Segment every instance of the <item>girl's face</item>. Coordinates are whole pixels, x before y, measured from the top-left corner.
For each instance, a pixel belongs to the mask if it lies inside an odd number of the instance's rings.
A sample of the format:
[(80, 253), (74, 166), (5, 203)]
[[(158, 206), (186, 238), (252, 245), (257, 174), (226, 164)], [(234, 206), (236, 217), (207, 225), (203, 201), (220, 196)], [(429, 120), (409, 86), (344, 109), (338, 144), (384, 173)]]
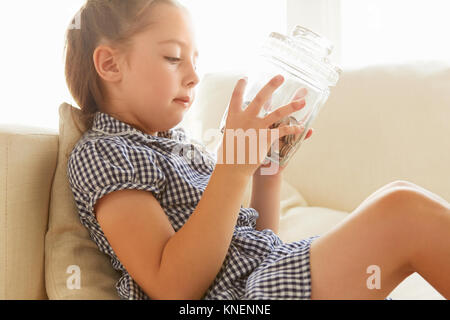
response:
[[(125, 60), (121, 60), (119, 71), (120, 76), (114, 81), (109, 81), (108, 104), (105, 111), (110, 114), (148, 134), (154, 135), (158, 132), (167, 130), (174, 127), (181, 121), (195, 98), (194, 90), (199, 81), (196, 71), (198, 53), (195, 43), (193, 26), (189, 15), (184, 10), (171, 5), (159, 4), (154, 7), (151, 18), (155, 23), (146, 31), (137, 35), (133, 39), (133, 45), (128, 54), (129, 66)], [(187, 99), (188, 103), (182, 103), (176, 99)]]

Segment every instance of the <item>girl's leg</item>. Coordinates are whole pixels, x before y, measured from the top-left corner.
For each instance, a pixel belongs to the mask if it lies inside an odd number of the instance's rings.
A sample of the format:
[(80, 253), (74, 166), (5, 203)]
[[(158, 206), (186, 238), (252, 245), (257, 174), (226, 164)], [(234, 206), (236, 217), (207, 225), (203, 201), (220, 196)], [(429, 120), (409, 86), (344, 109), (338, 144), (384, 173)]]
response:
[(413, 188), (420, 191), (424, 194), (428, 195), (429, 197), (442, 204), (448, 208), (450, 208), (450, 203), (441, 197), (434, 193), (420, 186), (408, 181), (404, 180), (398, 180), (385, 185), (377, 190), (372, 194), (364, 200), (364, 201), (361, 205), (375, 198), (375, 197), (388, 190), (397, 187), (408, 187)]
[[(450, 267), (450, 209), (447, 202), (442, 203), (415, 188), (396, 186), (374, 194), (360, 205), (355, 211), (330, 231), (314, 241), (311, 246), (311, 271), (312, 299), (383, 299), (405, 278), (416, 271), (446, 298), (450, 299), (450, 273), (442, 272)], [(377, 274), (372, 272), (378, 268), (380, 272), (380, 288), (371, 288), (370, 284)]]

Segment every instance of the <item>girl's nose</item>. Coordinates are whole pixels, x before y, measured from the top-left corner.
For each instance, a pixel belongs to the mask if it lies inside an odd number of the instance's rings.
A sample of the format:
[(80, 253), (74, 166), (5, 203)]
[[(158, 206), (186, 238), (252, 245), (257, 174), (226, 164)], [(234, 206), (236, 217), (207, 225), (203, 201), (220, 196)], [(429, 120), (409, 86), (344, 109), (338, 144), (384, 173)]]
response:
[(186, 79), (187, 85), (190, 87), (194, 87), (199, 83), (200, 79), (195, 66), (192, 66), (190, 70), (191, 71), (189, 75), (188, 75)]

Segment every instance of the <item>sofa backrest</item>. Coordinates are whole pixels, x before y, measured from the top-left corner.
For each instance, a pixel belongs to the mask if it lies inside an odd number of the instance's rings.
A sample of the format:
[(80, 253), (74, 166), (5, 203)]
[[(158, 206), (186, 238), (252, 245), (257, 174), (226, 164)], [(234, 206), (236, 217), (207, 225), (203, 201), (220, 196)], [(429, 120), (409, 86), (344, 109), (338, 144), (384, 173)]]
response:
[(0, 125), (0, 273), (0, 300), (15, 299), (46, 299), (44, 271), (44, 240), (47, 227), (51, 185), (56, 165), (58, 149), (58, 134), (52, 130), (14, 125)]

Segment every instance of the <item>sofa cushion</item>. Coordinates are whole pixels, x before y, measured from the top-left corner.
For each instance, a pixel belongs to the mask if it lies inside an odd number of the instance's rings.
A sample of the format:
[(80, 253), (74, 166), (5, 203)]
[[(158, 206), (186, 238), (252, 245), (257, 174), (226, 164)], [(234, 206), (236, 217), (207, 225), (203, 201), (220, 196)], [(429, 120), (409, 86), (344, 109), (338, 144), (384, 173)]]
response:
[[(115, 288), (115, 284), (121, 275), (112, 268), (109, 258), (98, 250), (97, 246), (91, 239), (85, 227), (81, 224), (67, 177), (67, 163), (70, 152), (83, 133), (77, 129), (76, 123), (83, 129), (82, 125), (79, 119), (80, 110), (64, 103), (59, 108), (60, 119), (58, 160), (51, 193), (48, 231), (46, 235), (45, 252), (46, 250), (45, 263), (46, 287), (49, 299), (119, 299)], [(71, 110), (75, 117), (71, 117)]]
[[(290, 184), (284, 179), (282, 181), (280, 195), (281, 202), (280, 203), (280, 216), (283, 216), (287, 211), (289, 209), (293, 207), (304, 207), (308, 206), (308, 204), (302, 195)], [(250, 181), (246, 189), (244, 196), (243, 207), (250, 207), (251, 198), (251, 194), (253, 183), (254, 182)]]
[(300, 240), (309, 237), (323, 234), (327, 232), (344, 219), (350, 213), (342, 211), (319, 207), (294, 207), (287, 209), (281, 217), (279, 229), (280, 233), (280, 238), (285, 242), (291, 242)]

